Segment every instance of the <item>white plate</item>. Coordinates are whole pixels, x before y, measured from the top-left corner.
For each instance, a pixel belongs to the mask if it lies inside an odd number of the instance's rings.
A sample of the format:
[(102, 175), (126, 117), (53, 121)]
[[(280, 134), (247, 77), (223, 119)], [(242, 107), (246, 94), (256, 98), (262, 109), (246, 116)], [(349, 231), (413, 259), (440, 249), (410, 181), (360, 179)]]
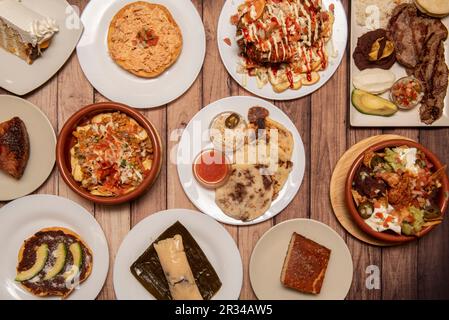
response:
[[(247, 225), (256, 224), (272, 218), (283, 210), (293, 199), (299, 190), (303, 179), (305, 167), (305, 152), (303, 143), (300, 135), (295, 125), (285, 113), (271, 103), (258, 98), (243, 96), (235, 96), (222, 99), (214, 102), (201, 110), (194, 116), (185, 129), (178, 146), (177, 155), (177, 166), (179, 178), (182, 186), (186, 194), (192, 202), (200, 211), (204, 212), (219, 221), (227, 224), (238, 225)], [(197, 156), (202, 150), (214, 147), (209, 139), (208, 132), (211, 121), (220, 113), (227, 111), (235, 112), (241, 115), (246, 119), (249, 109), (254, 106), (261, 106), (269, 110), (271, 118), (285, 126), (293, 134), (294, 145), (292, 159), (294, 166), (285, 185), (279, 194), (278, 198), (274, 200), (269, 210), (257, 219), (247, 222), (234, 219), (226, 215), (215, 203), (215, 192), (204, 188), (196, 180), (192, 171), (192, 164)]]
[(32, 195), (13, 201), (0, 209), (0, 246), (3, 257), (0, 266), (0, 300), (9, 299), (21, 300), (36, 299), (42, 299), (31, 294), (14, 281), (16, 270), (18, 252), (23, 242), (38, 231), (48, 227), (64, 227), (72, 230), (80, 236), (92, 250), (93, 256), (93, 267), (91, 276), (84, 282), (67, 298), (71, 300), (94, 300), (101, 290), (106, 278), (109, 266), (109, 252), (107, 242), (103, 231), (93, 215), (77, 204), (67, 199), (51, 195)]
[[(262, 300), (341, 300), (345, 298), (351, 286), (353, 275), (353, 264), (351, 254), (344, 240), (332, 229), (328, 226), (318, 221), (307, 219), (294, 219), (279, 224), (272, 228), (263, 235), (255, 246), (251, 257), (249, 270), (252, 287), (257, 297)], [(289, 244), (293, 232), (300, 234), (326, 247), (332, 251), (320, 294), (316, 295), (305, 294), (291, 289), (286, 288), (281, 284), (280, 279), (282, 268)]]
[[(351, 126), (358, 127), (429, 127), (429, 126), (421, 122), (419, 114), (419, 107), (409, 111), (403, 111), (399, 110), (396, 114), (390, 117), (374, 116), (367, 115), (360, 113), (350, 102), (350, 120)], [(350, 97), (354, 87), (352, 83), (354, 75), (360, 72), (356, 66), (352, 57), (352, 55), (356, 47), (358, 38), (370, 30), (358, 25), (355, 18), (355, 1), (352, 1), (351, 20), (351, 44), (350, 83), (349, 87), (350, 91), (349, 96)], [(437, 121), (430, 126), (434, 127), (449, 127), (449, 87), (445, 100), (445, 107), (443, 111), (443, 116)], [(406, 70), (397, 63), (396, 62), (390, 70), (396, 75), (396, 79), (406, 76)], [(449, 65), (449, 41), (445, 42), (446, 63)], [(442, 20), (445, 26), (449, 29), (449, 17)], [(381, 96), (389, 100), (389, 91)]]
[(64, 0), (21, 0), (26, 6), (34, 10), (44, 16), (48, 16), (56, 20), (59, 26), (59, 31), (52, 40), (51, 46), (32, 65), (28, 65), (25, 61), (1, 48), (0, 50), (0, 87), (18, 95), (24, 95), (39, 87), (50, 79), (65, 63), (72, 53), (82, 33), (83, 27), (79, 19), (78, 13)]
[[(236, 28), (230, 22), (231, 16), (235, 14), (239, 5), (245, 1), (241, 0), (227, 0), (224, 5), (218, 23), (217, 38), (219, 50), (222, 60), (227, 70), (237, 83), (250, 92), (264, 98), (274, 100), (290, 100), (300, 98), (310, 94), (322, 87), (334, 74), (341, 62), (346, 49), (348, 28), (347, 18), (342, 4), (340, 0), (323, 0), (324, 7), (328, 8), (330, 4), (335, 4), (335, 20), (332, 38), (326, 46), (330, 59), (328, 68), (320, 73), (321, 78), (319, 82), (311, 86), (304, 86), (298, 90), (289, 90), (277, 94), (269, 83), (261, 89), (258, 88), (255, 77), (247, 77), (245, 86), (244, 76), (237, 73), (239, 57), (239, 49), (235, 40)], [(225, 37), (231, 39), (231, 47), (224, 42)]]
[(9, 95), (0, 95), (0, 123), (11, 119), (16, 116), (20, 117), (26, 125), (30, 141), (30, 157), (26, 168), (24, 174), (20, 180), (15, 179), (0, 170), (0, 201), (7, 201), (15, 199), (31, 193), (41, 186), (47, 180), (53, 169), (55, 162), (55, 155), (56, 137), (52, 125), (44, 113), (36, 106), (26, 100)]
[(138, 281), (131, 273), (130, 267), (151, 244), (167, 229), (178, 221), (184, 225), (204, 252), (217, 273), (223, 285), (212, 300), (235, 300), (239, 298), (243, 279), (243, 267), (239, 251), (233, 239), (222, 225), (201, 213), (186, 209), (172, 209), (153, 214), (136, 225), (128, 234), (123, 241), (116, 256), (113, 275), (114, 289), (118, 300), (151, 300), (155, 299)]
[(78, 58), (84, 73), (92, 85), (104, 96), (113, 101), (120, 102), (138, 108), (148, 108), (157, 107), (168, 103), (176, 99), (189, 89), (197, 77), (202, 67), (205, 55), (206, 43), (204, 27), (200, 16), (190, 0), (156, 0), (150, 2), (166, 6), (179, 26), (183, 36), (183, 45), (182, 52), (178, 60), (173, 65), (157, 78), (151, 79), (140, 78), (119, 67), (110, 57), (108, 51), (107, 39), (108, 29), (111, 21), (117, 12), (128, 3), (136, 2), (133, 0), (91, 0), (83, 11), (81, 19), (85, 27), (85, 31), (77, 47)]

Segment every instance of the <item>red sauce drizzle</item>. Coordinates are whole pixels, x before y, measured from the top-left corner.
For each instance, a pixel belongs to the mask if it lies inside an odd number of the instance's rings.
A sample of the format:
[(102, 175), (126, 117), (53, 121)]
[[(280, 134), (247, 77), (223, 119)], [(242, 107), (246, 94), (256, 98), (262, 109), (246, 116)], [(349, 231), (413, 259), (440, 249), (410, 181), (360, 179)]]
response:
[(294, 87), (293, 74), (291, 70), (287, 70), (287, 77), (290, 84), (290, 88), (293, 88)]

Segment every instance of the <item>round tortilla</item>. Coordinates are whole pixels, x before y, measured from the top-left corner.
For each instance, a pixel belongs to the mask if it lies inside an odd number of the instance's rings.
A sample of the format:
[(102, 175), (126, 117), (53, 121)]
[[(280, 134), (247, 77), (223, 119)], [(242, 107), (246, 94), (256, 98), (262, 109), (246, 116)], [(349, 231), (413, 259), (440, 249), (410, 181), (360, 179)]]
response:
[[(108, 35), (108, 45), (110, 56), (119, 66), (137, 76), (145, 78), (153, 78), (158, 76), (175, 63), (181, 54), (183, 41), (181, 30), (167, 8), (163, 6), (142, 1), (138, 1), (127, 5), (120, 10), (114, 17), (110, 23)], [(143, 27), (153, 30), (159, 38), (158, 43), (154, 46), (143, 48), (138, 45), (133, 43), (137, 34)], [(145, 10), (151, 13), (158, 13), (158, 17), (163, 17), (165, 21), (156, 21), (147, 15), (148, 20), (146, 25), (142, 25), (142, 22), (135, 22), (131, 15), (134, 10)]]
[(447, 0), (416, 0), (415, 3), (418, 9), (419, 9), (424, 13), (431, 16), (439, 18), (445, 17), (445, 16), (449, 15), (449, 1)]
[(227, 215), (235, 219), (246, 221), (251, 221), (261, 216), (270, 208), (273, 197), (273, 182), (271, 177), (266, 175), (262, 175), (258, 165), (238, 165), (234, 164), (232, 167), (232, 173), (226, 185), (215, 190), (215, 200), (219, 208)]
[[(93, 256), (92, 251), (88, 245), (82, 240), (80, 236), (71, 230), (66, 228), (60, 227), (51, 227), (49, 228), (45, 228), (38, 231), (29, 238), (25, 240), (19, 250), (18, 257), (18, 261), (17, 266), (19, 265), (23, 258), (24, 251), (27, 243), (31, 238), (35, 236), (35, 234), (41, 232), (45, 232), (62, 231), (65, 235), (70, 235), (76, 238), (77, 242), (80, 242), (86, 249), (89, 253), (92, 258), (89, 262), (85, 264), (86, 272), (83, 278), (80, 278), (79, 281), (80, 284), (88, 278), (92, 272), (93, 262)], [(63, 295), (56, 292), (46, 292), (36, 293), (26, 286), (22, 284), (22, 287), (32, 294), (36, 296), (42, 297), (49, 296), (63, 296), (64, 299), (68, 297), (72, 293), (75, 288), (73, 288)]]

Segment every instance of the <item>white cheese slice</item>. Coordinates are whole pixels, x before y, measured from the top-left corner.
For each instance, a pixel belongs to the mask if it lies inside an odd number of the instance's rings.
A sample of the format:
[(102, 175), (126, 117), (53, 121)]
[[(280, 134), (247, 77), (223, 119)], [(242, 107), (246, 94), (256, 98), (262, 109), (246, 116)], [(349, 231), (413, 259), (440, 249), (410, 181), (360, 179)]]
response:
[(388, 70), (384, 70), (376, 68), (374, 69), (367, 69), (360, 72), (353, 76), (353, 84), (355, 88), (374, 94), (380, 94), (390, 89), (393, 85), (396, 79), (395, 74)]

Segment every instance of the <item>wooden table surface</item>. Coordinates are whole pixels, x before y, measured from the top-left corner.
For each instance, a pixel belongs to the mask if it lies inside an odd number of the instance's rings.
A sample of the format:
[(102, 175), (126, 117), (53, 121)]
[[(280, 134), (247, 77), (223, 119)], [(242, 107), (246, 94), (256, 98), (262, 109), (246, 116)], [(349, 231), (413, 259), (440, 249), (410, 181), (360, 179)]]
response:
[[(248, 277), (248, 266), (252, 249), (262, 234), (277, 223), (294, 218), (309, 218), (321, 221), (331, 226), (345, 239), (352, 254), (354, 265), (354, 279), (347, 299), (420, 299), (449, 298), (449, 218), (424, 239), (400, 247), (380, 248), (367, 245), (350, 236), (340, 225), (333, 214), (329, 198), (329, 182), (332, 171), (337, 161), (347, 148), (364, 138), (384, 133), (393, 133), (403, 135), (419, 141), (437, 153), (443, 162), (449, 163), (449, 129), (350, 129), (348, 119), (348, 53), (335, 75), (325, 86), (310, 96), (292, 102), (275, 102), (295, 123), (305, 144), (307, 164), (305, 177), (299, 193), (288, 207), (274, 219), (254, 226), (244, 227), (225, 226), (238, 245), (244, 263), (244, 281), (241, 299), (255, 299)], [(216, 100), (233, 95), (248, 95), (246, 91), (237, 85), (227, 73), (221, 61), (216, 43), (217, 22), (224, 0), (193, 0), (203, 20), (207, 39), (207, 51), (203, 69), (190, 90), (177, 100), (165, 106), (143, 112), (156, 126), (161, 134), (165, 151), (165, 161), (159, 178), (153, 187), (146, 195), (134, 202), (114, 207), (108, 207), (91, 203), (74, 194), (62, 180), (56, 168), (50, 178), (36, 193), (54, 194), (69, 198), (82, 205), (93, 214), (102, 226), (108, 240), (110, 251), (110, 267), (106, 283), (98, 299), (115, 299), (112, 276), (115, 255), (124, 237), (134, 225), (146, 217), (158, 211), (173, 208), (194, 208), (183, 192), (178, 180), (176, 165), (169, 161), (170, 152), (178, 142), (170, 135), (173, 130), (184, 127), (201, 108)], [(85, 105), (107, 100), (92, 87), (82, 72), (75, 52), (59, 73), (43, 86), (24, 98), (39, 106), (46, 114), (58, 133), (68, 117)], [(367, 267), (374, 265), (380, 269), (380, 289), (366, 289)], [(89, 0), (68, 0), (72, 4), (84, 8)], [(347, 11), (349, 0), (343, 0)], [(0, 93), (8, 93), (0, 88)]]

